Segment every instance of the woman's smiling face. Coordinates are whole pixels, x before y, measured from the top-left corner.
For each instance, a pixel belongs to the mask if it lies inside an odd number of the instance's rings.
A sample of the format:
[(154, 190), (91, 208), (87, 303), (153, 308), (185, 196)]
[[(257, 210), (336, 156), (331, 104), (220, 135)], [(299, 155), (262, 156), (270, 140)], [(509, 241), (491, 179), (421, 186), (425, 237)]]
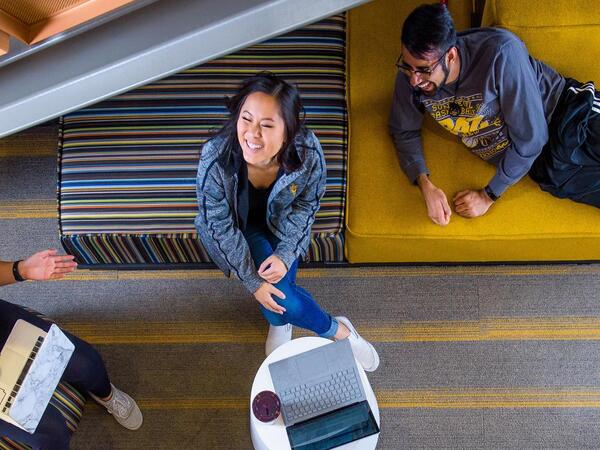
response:
[(280, 112), (280, 107), (277, 99), (270, 95), (260, 92), (254, 92), (248, 96), (241, 107), (237, 123), (237, 137), (243, 153), (244, 160), (249, 164), (262, 167), (270, 165), (281, 149), (285, 140), (285, 124)]

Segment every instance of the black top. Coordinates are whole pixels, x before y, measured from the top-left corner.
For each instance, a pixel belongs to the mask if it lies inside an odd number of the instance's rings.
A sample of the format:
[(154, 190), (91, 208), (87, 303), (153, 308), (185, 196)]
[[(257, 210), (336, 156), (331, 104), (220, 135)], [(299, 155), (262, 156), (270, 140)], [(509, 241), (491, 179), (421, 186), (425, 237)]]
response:
[(268, 187), (263, 189), (256, 189), (249, 180), (248, 183), (248, 202), (249, 206), (247, 224), (259, 228), (267, 228), (266, 220), (268, 199), (276, 180)]
[(266, 220), (268, 199), (273, 187), (276, 182), (285, 172), (280, 168), (275, 179), (268, 188), (262, 189), (256, 189), (251, 183), (248, 178), (247, 165), (240, 155), (234, 155), (234, 167), (238, 173), (239, 181), (237, 195), (237, 216), (239, 228), (244, 231), (249, 224), (255, 227), (266, 228), (267, 224)]

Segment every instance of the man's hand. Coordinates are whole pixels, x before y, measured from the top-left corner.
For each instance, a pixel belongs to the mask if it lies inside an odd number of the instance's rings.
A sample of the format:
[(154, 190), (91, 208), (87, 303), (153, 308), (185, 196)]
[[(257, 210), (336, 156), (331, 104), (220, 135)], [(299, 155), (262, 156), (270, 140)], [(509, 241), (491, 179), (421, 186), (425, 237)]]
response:
[(20, 262), (18, 266), (19, 273), (24, 279), (31, 280), (50, 280), (62, 278), (68, 273), (72, 272), (76, 268), (77, 263), (73, 261), (74, 256), (70, 255), (57, 255), (56, 249), (49, 249), (34, 254), (25, 260)]
[(472, 218), (481, 216), (485, 214), (494, 202), (490, 199), (483, 189), (481, 190), (465, 190), (457, 193), (453, 199), (455, 207), (455, 210), (461, 217)]
[(258, 275), (266, 281), (272, 284), (275, 284), (281, 280), (285, 276), (287, 272), (287, 268), (283, 262), (279, 257), (275, 255), (271, 255), (263, 261), (258, 270)]
[(255, 293), (254, 291), (254, 296), (258, 302), (268, 310), (278, 314), (282, 314), (287, 310), (279, 305), (272, 297), (272, 294), (282, 299), (285, 299), (285, 294), (274, 286), (267, 282), (263, 282), (259, 288)]
[(442, 190), (434, 185), (425, 174), (420, 174), (417, 180), (426, 204), (429, 218), (437, 225), (445, 226), (449, 223), (452, 212), (445, 194)]

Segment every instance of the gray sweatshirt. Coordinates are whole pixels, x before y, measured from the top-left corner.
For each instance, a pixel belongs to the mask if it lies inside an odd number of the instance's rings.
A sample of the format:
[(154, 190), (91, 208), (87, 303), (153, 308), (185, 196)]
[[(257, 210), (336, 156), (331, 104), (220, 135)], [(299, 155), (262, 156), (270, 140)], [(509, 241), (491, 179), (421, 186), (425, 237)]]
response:
[[(459, 137), (472, 153), (498, 167), (488, 186), (498, 197), (510, 186), (526, 175), (548, 139), (548, 125), (565, 83), (564, 78), (549, 66), (531, 57), (522, 41), (510, 32), (501, 29), (481, 28), (459, 33), (457, 46), (460, 54), (461, 68), (457, 81), (443, 87), (433, 96), (429, 97), (413, 91), (406, 76), (400, 72), (397, 76), (389, 127), (399, 158), (402, 169), (413, 184), (420, 173), (429, 174), (423, 155), (421, 133), (424, 112), (428, 112), (441, 126)], [(460, 106), (460, 114), (452, 116), (449, 106), (453, 102)]]
[[(233, 164), (233, 159), (227, 155), (224, 137), (217, 137), (210, 140), (203, 146), (197, 175), (197, 194), (199, 210), (195, 223), (199, 237), (213, 261), (228, 275), (233, 272), (250, 292), (254, 293), (264, 281), (258, 274), (252, 259), (249, 247), (238, 223), (237, 198), (239, 183), (239, 175)], [(298, 257), (305, 254), (311, 239), (311, 228), (326, 186), (326, 172), (324, 155), (319, 141), (311, 130), (297, 135), (294, 141), (296, 149), (305, 150), (305, 160), (298, 170), (283, 175), (277, 179), (268, 198), (266, 223), (270, 230), (280, 241), (274, 252), (284, 263), (288, 269)]]

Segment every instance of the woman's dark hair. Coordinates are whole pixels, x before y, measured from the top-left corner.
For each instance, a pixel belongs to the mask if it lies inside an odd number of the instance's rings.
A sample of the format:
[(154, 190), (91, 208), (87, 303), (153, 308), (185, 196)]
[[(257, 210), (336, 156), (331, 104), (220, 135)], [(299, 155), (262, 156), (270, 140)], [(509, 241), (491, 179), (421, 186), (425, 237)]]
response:
[(409, 14), (404, 23), (402, 28), (401, 39), (402, 43), (410, 53), (414, 57), (425, 59), (429, 54), (434, 53), (439, 57), (456, 44), (457, 39), (454, 24), (446, 6), (437, 2), (436, 4), (424, 4), (418, 7)]
[(303, 116), (304, 111), (297, 88), (270, 72), (262, 72), (243, 81), (238, 91), (233, 97), (228, 98), (227, 105), (230, 115), (224, 126), (217, 132), (216, 136), (225, 136), (229, 152), (241, 152), (237, 136), (237, 123), (241, 108), (248, 96), (257, 92), (265, 93), (275, 98), (279, 104), (280, 112), (285, 128), (285, 138), (282, 148), (276, 156), (279, 164), (287, 174), (300, 168), (305, 156), (305, 149), (296, 149), (294, 138), (299, 132), (304, 131)]

